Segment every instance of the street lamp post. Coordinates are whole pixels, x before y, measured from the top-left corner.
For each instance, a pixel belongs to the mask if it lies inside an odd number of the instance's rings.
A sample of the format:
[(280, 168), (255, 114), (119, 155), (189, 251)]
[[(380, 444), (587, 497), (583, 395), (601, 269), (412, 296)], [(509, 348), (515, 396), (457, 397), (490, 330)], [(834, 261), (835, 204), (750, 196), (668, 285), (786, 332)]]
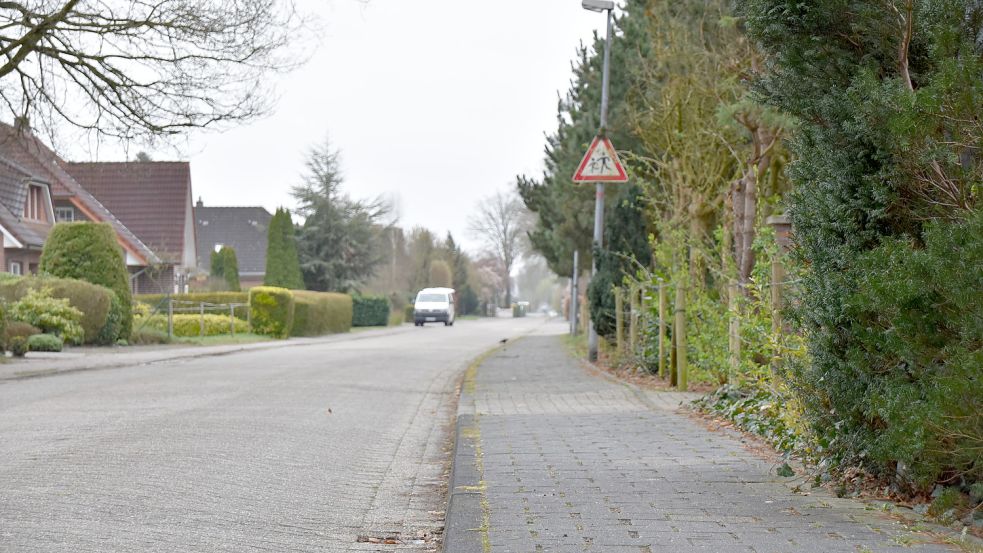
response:
[[(609, 94), (609, 73), (611, 42), (613, 27), (613, 16), (614, 2), (609, 0), (582, 0), (583, 8), (597, 13), (607, 11), (607, 25), (602, 74), (602, 92), (599, 135), (604, 135), (606, 131)], [(603, 228), (605, 193), (605, 183), (600, 181), (596, 183), (596, 194), (593, 241), (595, 252), (593, 257), (592, 278), (596, 276), (598, 269), (597, 253), (603, 245)], [(588, 325), (588, 353), (590, 361), (597, 361), (599, 340), (594, 321), (590, 319)]]

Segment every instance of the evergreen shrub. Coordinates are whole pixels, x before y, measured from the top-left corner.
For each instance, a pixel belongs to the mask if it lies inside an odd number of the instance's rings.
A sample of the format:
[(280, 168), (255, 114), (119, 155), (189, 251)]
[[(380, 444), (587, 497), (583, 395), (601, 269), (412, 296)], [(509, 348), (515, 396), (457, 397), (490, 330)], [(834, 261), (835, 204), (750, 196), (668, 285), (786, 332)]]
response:
[(352, 327), (387, 326), (389, 321), (390, 305), (389, 299), (384, 296), (368, 296), (352, 295), (353, 305), (353, 314)]
[(28, 347), (28, 339), (22, 336), (13, 336), (10, 340), (9, 347), (14, 357), (24, 357), (29, 350)]
[(979, 121), (983, 113), (983, 63), (977, 39), (983, 31), (983, 19), (972, 1), (916, 2), (909, 18), (911, 43), (900, 40), (897, 14), (874, 3), (814, 2), (789, 3), (784, 0), (740, 0), (735, 4), (751, 39), (759, 44), (768, 62), (756, 84), (758, 97), (795, 118), (798, 124), (788, 144), (796, 161), (787, 168), (795, 187), (788, 206), (799, 258), (807, 268), (796, 286), (795, 321), (808, 336), (809, 360), (791, 367), (788, 379), (803, 408), (825, 462), (835, 468), (858, 467), (907, 491), (922, 495), (938, 484), (960, 483), (968, 488), (983, 476), (980, 368), (983, 364), (980, 309), (983, 286), (983, 221), (979, 212), (981, 158), (975, 150), (980, 142)]
[(266, 271), (264, 278), (264, 285), (281, 287), (296, 290), (305, 288), (299, 260), (296, 239), (296, 231), (289, 210), (278, 208), (270, 222), (268, 232)]
[(230, 247), (226, 246), (221, 248), (219, 254), (222, 259), (221, 263), (222, 275), (225, 281), (228, 290), (236, 292), (241, 290), (237, 257), (235, 250)]
[[(126, 268), (123, 252), (116, 240), (116, 235), (111, 225), (104, 223), (72, 222), (56, 224), (51, 230), (42, 252), (39, 268), (41, 273), (63, 278), (77, 279), (105, 287), (116, 293), (120, 306), (119, 313), (121, 318), (118, 338), (127, 339), (132, 328), (132, 300), (128, 272)], [(105, 309), (112, 308), (110, 299)], [(97, 331), (93, 336), (99, 335), (101, 331)]]
[[(844, 302), (841, 332), (853, 337), (838, 357), (822, 356), (822, 364), (798, 367), (793, 378), (832, 450), (864, 462), (878, 472), (898, 472), (916, 488), (929, 489), (936, 481), (948, 481), (954, 474), (971, 483), (983, 481), (983, 467), (978, 456), (983, 444), (983, 338), (983, 270), (983, 209), (963, 223), (937, 222), (926, 226), (924, 247), (913, 248), (909, 238), (886, 239), (882, 245), (860, 256), (844, 278), (857, 284)], [(825, 340), (829, 337), (817, 334), (812, 340)]]
[(252, 326), (255, 333), (284, 339), (290, 336), (294, 321), (295, 309), (294, 294), (289, 290), (281, 288), (261, 286), (250, 289), (249, 294), (249, 300), (252, 317)]
[(27, 337), (27, 346), (29, 351), (42, 352), (61, 352), (63, 348), (63, 340), (58, 336), (50, 334), (38, 334)]

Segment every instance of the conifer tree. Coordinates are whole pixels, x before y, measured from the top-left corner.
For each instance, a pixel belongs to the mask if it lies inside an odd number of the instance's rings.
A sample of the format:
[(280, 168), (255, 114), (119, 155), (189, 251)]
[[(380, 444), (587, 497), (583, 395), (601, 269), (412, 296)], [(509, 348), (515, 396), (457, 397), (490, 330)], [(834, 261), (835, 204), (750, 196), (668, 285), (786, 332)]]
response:
[(270, 222), (268, 233), (268, 239), (266, 263), (266, 271), (263, 283), (268, 286), (274, 286), (291, 289), (304, 289), (304, 284), (297, 251), (295, 230), (289, 210), (282, 208), (278, 208)]
[(222, 275), (229, 291), (241, 291), (237, 257), (235, 250), (231, 247), (225, 246), (218, 252), (221, 260)]

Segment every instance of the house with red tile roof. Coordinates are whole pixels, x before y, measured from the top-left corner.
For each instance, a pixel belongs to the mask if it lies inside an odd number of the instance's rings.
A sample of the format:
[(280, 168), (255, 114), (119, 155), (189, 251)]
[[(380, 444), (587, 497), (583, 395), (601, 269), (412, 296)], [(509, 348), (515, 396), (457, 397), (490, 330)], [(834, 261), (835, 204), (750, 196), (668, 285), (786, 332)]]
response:
[[(0, 159), (17, 167), (36, 181), (47, 184), (51, 215), (47, 222), (74, 221), (107, 222), (114, 228), (130, 274), (131, 287), (135, 293), (156, 293), (180, 291), (186, 288), (189, 275), (195, 271), (196, 256), (189, 164), (182, 162), (68, 163), (56, 154), (36, 137), (7, 124), (0, 124)], [(11, 267), (4, 265), (3, 270), (11, 271)]]
[[(190, 168), (189, 162), (134, 161), (130, 162), (102, 162), (68, 163), (64, 168), (82, 187), (90, 193), (162, 261), (148, 278), (156, 283), (141, 281), (140, 293), (157, 293), (186, 289), (189, 278), (196, 270), (197, 254)], [(55, 208), (60, 220), (71, 217), (70, 206), (56, 197)]]

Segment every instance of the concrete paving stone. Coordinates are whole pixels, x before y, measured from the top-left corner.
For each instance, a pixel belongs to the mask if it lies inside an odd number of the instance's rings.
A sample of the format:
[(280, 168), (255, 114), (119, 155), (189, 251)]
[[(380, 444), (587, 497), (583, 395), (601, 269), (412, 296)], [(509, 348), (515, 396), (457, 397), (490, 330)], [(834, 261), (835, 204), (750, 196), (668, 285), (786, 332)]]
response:
[[(869, 550), (894, 553), (902, 550), (895, 537), (900, 530), (894, 522), (866, 511), (860, 502), (834, 498), (817, 489), (808, 496), (793, 494), (769, 463), (747, 451), (733, 432), (711, 432), (676, 410), (682, 401), (691, 401), (696, 395), (635, 390), (596, 373), (571, 357), (558, 336), (542, 334), (511, 342), (479, 367), (472, 396), (480, 430), (489, 525), (487, 535), (493, 551), (593, 551), (638, 553), (708, 551), (723, 553), (816, 553)], [(907, 551), (943, 552), (953, 550), (940, 544), (917, 544)]]

